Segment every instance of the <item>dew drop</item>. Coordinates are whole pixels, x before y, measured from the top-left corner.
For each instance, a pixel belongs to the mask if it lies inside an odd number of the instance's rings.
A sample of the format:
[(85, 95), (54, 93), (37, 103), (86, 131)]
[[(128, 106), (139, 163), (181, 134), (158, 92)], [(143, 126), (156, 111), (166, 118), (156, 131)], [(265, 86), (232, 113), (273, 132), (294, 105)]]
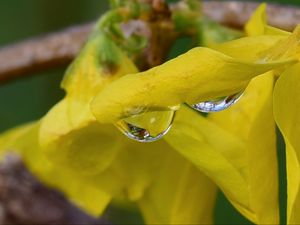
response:
[(168, 132), (172, 125), (173, 120), (175, 115), (175, 111), (171, 110), (166, 111), (144, 112), (144, 113), (128, 117), (119, 121), (115, 124), (119, 130), (129, 138), (139, 142), (152, 142), (156, 141), (160, 139)]
[(234, 104), (240, 99), (243, 94), (243, 91), (236, 94), (220, 98), (208, 101), (205, 101), (197, 104), (191, 105), (192, 108), (198, 111), (206, 113), (214, 112), (218, 112), (224, 110), (228, 108)]

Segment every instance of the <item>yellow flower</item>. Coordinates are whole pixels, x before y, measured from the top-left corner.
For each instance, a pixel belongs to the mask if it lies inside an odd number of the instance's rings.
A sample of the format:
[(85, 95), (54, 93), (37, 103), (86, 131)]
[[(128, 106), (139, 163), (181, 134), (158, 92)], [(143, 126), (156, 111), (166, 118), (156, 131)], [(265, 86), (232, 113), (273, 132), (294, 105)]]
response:
[[(300, 81), (299, 72), (300, 66), (298, 62), (297, 64), (286, 70), (280, 77), (276, 83), (274, 91), (274, 112), (275, 120), (284, 137), (286, 148), (287, 183), (287, 224), (300, 224), (300, 217), (296, 210), (300, 207), (299, 189), (300, 185), (300, 175), (299, 162), (300, 146), (297, 138), (300, 133), (299, 125), (300, 121), (300, 116), (299, 111), (300, 101), (299, 94), (296, 93), (300, 90)], [(277, 29), (271, 28), (266, 25), (265, 10), (265, 6), (261, 6), (257, 13), (256, 17), (258, 21), (255, 23), (253, 20), (252, 27), (248, 25), (248, 29), (250, 30), (255, 28), (255, 24), (263, 24), (264, 28), (257, 34), (273, 32), (280, 32), (284, 35), (290, 34)], [(292, 51), (299, 55), (299, 48), (297, 45)], [(259, 22), (259, 18), (264, 22)], [(299, 41), (298, 37), (295, 41)]]
[(119, 48), (101, 32), (95, 31), (82, 52), (68, 70), (62, 84), (67, 93), (66, 97), (60, 102), (39, 122), (12, 130), (1, 136), (0, 141), (0, 149), (12, 149), (22, 154), (27, 165), (33, 173), (45, 183), (61, 190), (80, 207), (95, 215), (100, 215), (113, 198), (130, 200), (138, 205), (147, 223), (169, 224), (188, 223), (212, 223), (212, 213), (216, 191), (216, 186), (192, 164), (177, 153), (165, 141), (143, 144), (132, 141), (120, 134), (114, 126), (109, 124), (105, 125), (98, 123), (89, 109), (89, 104), (96, 92), (100, 91), (108, 83), (122, 75), (138, 72), (135, 66)]
[(274, 92), (274, 111), (275, 119), (284, 137), (286, 146), (286, 154), (287, 176), (287, 194), (288, 198), (287, 211), (287, 219), (288, 224), (300, 224), (300, 217), (298, 211), (300, 204), (300, 189), (299, 191), (300, 183), (299, 155), (300, 153), (299, 137), (300, 131), (299, 126), (300, 120), (299, 109), (300, 100), (299, 96), (300, 80), (299, 74), (300, 64), (298, 63), (286, 71), (285, 71), (277, 81)]
[[(222, 190), (232, 204), (247, 218), (257, 224), (279, 224), (278, 193), (275, 124), (273, 117), (273, 87), (277, 76), (282, 74), (276, 85), (274, 99), (275, 118), (284, 135), (287, 145), (287, 161), (288, 171), (288, 222), (297, 223), (300, 219), (295, 210), (298, 206), (299, 171), (297, 134), (299, 134), (297, 107), (300, 102), (297, 92), (300, 85), (297, 72), (299, 68), (298, 40), (300, 35), (299, 27), (291, 34), (266, 25), (265, 5), (261, 5), (246, 26), (247, 37), (220, 44), (211, 45), (211, 48), (199, 47), (148, 71), (140, 72), (122, 50), (103, 32), (96, 29), (80, 54), (68, 70), (62, 85), (67, 94), (41, 121), (21, 127), (3, 134), (0, 139), (0, 150), (13, 149), (21, 154), (31, 171), (46, 183), (61, 190), (81, 207), (93, 214), (101, 214), (112, 200), (136, 202), (148, 224), (212, 224), (212, 214), (217, 186)], [(138, 143), (120, 134), (113, 124), (125, 120), (154, 134), (159, 134), (161, 129), (148, 122), (149, 113), (156, 118), (166, 118), (177, 109), (175, 120), (169, 132), (161, 140), (151, 143)], [(245, 91), (240, 101), (229, 109), (205, 117), (183, 103), (192, 105), (205, 101), (235, 94), (241, 91)], [(158, 126), (165, 122), (158, 120)]]

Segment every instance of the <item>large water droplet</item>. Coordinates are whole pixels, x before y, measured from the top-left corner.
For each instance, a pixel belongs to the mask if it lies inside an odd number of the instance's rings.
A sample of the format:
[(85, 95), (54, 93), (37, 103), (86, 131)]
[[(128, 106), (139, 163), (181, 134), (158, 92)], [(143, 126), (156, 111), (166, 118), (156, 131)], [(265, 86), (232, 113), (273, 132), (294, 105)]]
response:
[(243, 91), (236, 94), (220, 98), (208, 101), (202, 102), (197, 104), (191, 105), (191, 107), (198, 111), (206, 113), (222, 111), (222, 110), (226, 109), (236, 103), (241, 97), (243, 95)]
[(123, 119), (119, 121), (115, 124), (119, 129), (124, 134), (129, 138), (141, 142), (153, 142), (158, 140), (162, 138), (170, 129), (175, 115), (175, 111), (171, 110), (167, 110), (169, 111), (164, 111), (146, 112)]

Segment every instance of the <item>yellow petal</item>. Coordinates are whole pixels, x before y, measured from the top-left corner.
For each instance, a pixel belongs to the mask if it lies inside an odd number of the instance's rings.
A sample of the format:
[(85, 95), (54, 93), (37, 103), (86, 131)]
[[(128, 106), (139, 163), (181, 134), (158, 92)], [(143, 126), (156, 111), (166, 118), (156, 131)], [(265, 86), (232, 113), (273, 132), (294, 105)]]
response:
[(152, 143), (139, 143), (131, 141), (125, 137), (122, 141), (124, 147), (107, 170), (111, 171), (109, 178), (104, 180), (103, 175), (95, 179), (95, 186), (103, 187), (107, 183), (111, 183), (114, 179), (119, 181), (120, 192), (113, 197), (137, 202), (142, 212), (147, 224), (178, 224), (182, 223), (207, 224), (212, 222), (212, 215), (216, 191), (216, 188), (211, 181), (192, 165), (175, 152), (166, 142), (162, 140)]
[[(77, 123), (71, 123), (69, 119), (68, 103), (68, 99), (65, 99), (55, 106), (46, 116), (42, 121), (42, 124), (40, 132), (40, 138), (42, 146), (42, 149), (47, 155), (50, 160), (60, 166), (63, 166), (78, 172), (88, 174), (96, 174), (105, 170), (111, 163), (119, 151), (122, 147), (122, 143), (119, 141), (120, 135), (116, 128), (111, 125), (99, 125), (95, 120), (87, 118)], [(79, 115), (86, 108), (83, 104), (81, 111), (77, 110)], [(86, 114), (88, 114), (88, 110), (86, 110)]]
[(123, 191), (125, 198), (131, 201), (136, 201), (140, 199), (143, 195), (146, 188), (148, 188), (150, 184), (156, 180), (157, 173), (160, 169), (161, 165), (166, 157), (166, 152), (170, 151), (168, 145), (164, 141), (160, 141), (152, 143), (138, 143), (134, 141), (130, 140), (124, 136), (123, 144), (124, 148), (118, 155), (113, 163), (110, 168), (114, 171), (116, 177), (122, 184)]
[(133, 63), (109, 37), (101, 31), (94, 31), (89, 40), (74, 61), (67, 70), (61, 85), (66, 91), (68, 95), (73, 97), (80, 101), (84, 101), (90, 99), (93, 94), (94, 93), (100, 90), (108, 83), (115, 79), (117, 79), (125, 74), (136, 72), (138, 71)]
[[(195, 48), (184, 54), (159, 66), (144, 72), (125, 76), (121, 78), (109, 85), (97, 95), (91, 105), (92, 112), (100, 123), (110, 123), (126, 117), (130, 116), (140, 108), (150, 111), (165, 110), (169, 107), (176, 106), (184, 102), (192, 104), (211, 99), (236, 93), (245, 88), (251, 79), (256, 76), (291, 63), (295, 63), (294, 59), (290, 61), (286, 59), (274, 62), (267, 62), (258, 57), (262, 49), (265, 50), (265, 42), (261, 48), (255, 38), (248, 38), (243, 41), (247, 46), (252, 45), (252, 48), (247, 47), (249, 54), (257, 58), (252, 61), (232, 57), (208, 48)], [(234, 40), (228, 44), (234, 46)], [(245, 49), (239, 49), (241, 53)], [(241, 56), (246, 55), (242, 53)]]
[(250, 84), (241, 100), (231, 108), (223, 112), (212, 114), (206, 119), (200, 116), (195, 112), (185, 108), (179, 111), (175, 120), (173, 127), (165, 137), (166, 141), (184, 156), (192, 162), (205, 174), (217, 184), (236, 208), (250, 220), (256, 223), (269, 223), (276, 224), (279, 220), (277, 194), (278, 189), (275, 136), (275, 132), (274, 123), (272, 119), (272, 103), (271, 99), (273, 87), (273, 74), (268, 74), (254, 79)]
[(40, 141), (42, 149), (47, 155), (51, 161), (80, 173), (93, 174), (97, 174), (105, 170), (111, 163), (123, 145), (119, 140), (120, 135), (112, 125), (108, 125), (100, 126), (96, 121), (89, 108), (89, 104), (94, 94), (102, 89), (107, 84), (113, 80), (125, 74), (137, 72), (137, 69), (124, 53), (110, 40), (104, 34), (98, 33), (94, 33), (78, 57), (73, 63), (68, 70), (62, 85), (67, 91), (66, 97), (60, 102), (43, 118), (40, 131)]
[(266, 35), (282, 35), (286, 36), (290, 34), (291, 33), (274, 27), (269, 26), (267, 23), (267, 11), (266, 13), (267, 4), (263, 2), (256, 10), (252, 15), (250, 19), (247, 23), (245, 27), (246, 34), (249, 36)]
[(292, 33), (267, 25), (267, 20), (266, 3), (262, 3), (257, 9), (252, 16), (248, 22), (245, 27), (246, 32), (248, 36), (267, 35), (278, 35), (282, 37), (288, 37), (280, 41), (273, 47), (267, 50), (268, 52), (264, 52), (265, 60), (277, 60), (281, 58), (285, 58), (294, 55), (299, 58), (300, 54), (299, 43), (300, 30), (300, 26), (297, 26)]
[(137, 202), (142, 212), (145, 219), (148, 224), (160, 224), (165, 223), (169, 224), (190, 223), (210, 224), (212, 221), (213, 208), (215, 200), (216, 188), (211, 181), (187, 161), (171, 149), (163, 140), (152, 143), (139, 143), (128, 140), (124, 137), (123, 143), (124, 147), (107, 170), (111, 173), (105, 177), (103, 175), (94, 177), (94, 185), (103, 188), (104, 183), (110, 183), (114, 180), (118, 180), (120, 189), (119, 193), (114, 196), (116, 198)]
[(274, 96), (274, 113), (276, 121), (284, 137), (286, 145), (286, 159), (287, 169), (288, 191), (287, 218), (287, 224), (300, 224), (300, 218), (299, 209), (300, 207), (300, 196), (299, 192), (300, 182), (300, 170), (299, 166), (300, 148), (300, 143), (299, 139), (300, 131), (300, 98), (299, 94), (300, 86), (300, 79), (299, 74), (300, 68), (300, 64), (297, 64), (286, 71), (278, 80), (275, 87)]
[(84, 178), (77, 173), (66, 169), (58, 167), (45, 158), (40, 149), (38, 142), (38, 134), (40, 123), (36, 122), (31, 124), (19, 127), (5, 133), (0, 136), (0, 146), (1, 156), (11, 151), (19, 153), (22, 157), (26, 165), (34, 175), (35, 175), (45, 184), (51, 187), (53, 187), (61, 191), (78, 206), (90, 213), (96, 216), (102, 213), (105, 208), (112, 198), (108, 193), (103, 191), (99, 188), (91, 185), (87, 185)]
[(260, 5), (252, 15), (250, 19), (247, 23), (245, 27), (245, 30), (248, 36), (262, 35), (265, 34), (265, 28), (267, 23), (266, 8), (267, 7), (266, 3), (264, 3)]
[(277, 167), (276, 144), (275, 124), (272, 113), (273, 72), (253, 79), (250, 83), (240, 101), (232, 107), (220, 113), (210, 114), (209, 119), (223, 129), (239, 138), (245, 142), (245, 146), (242, 150), (246, 156), (246, 163), (248, 172), (249, 200), (249, 209), (255, 214), (257, 223), (262, 224), (276, 224), (279, 222), (278, 199), (278, 176)]
[(165, 140), (175, 149), (195, 165), (218, 185), (229, 198), (234, 200), (236, 205), (242, 205), (245, 209), (249, 207), (247, 176), (248, 171), (246, 166), (247, 156), (242, 150), (245, 146), (244, 142), (228, 132), (218, 127), (217, 125), (203, 117), (193, 110), (186, 107), (182, 107), (177, 114), (172, 128), (165, 137)]
[(167, 156), (164, 161), (160, 161), (161, 165), (158, 173), (157, 173), (154, 181), (148, 189), (143, 197), (139, 202), (145, 220), (147, 224), (212, 224), (213, 210), (215, 201), (216, 189), (215, 185), (204, 175), (189, 162), (172, 150), (164, 149), (167, 150)]
[(16, 152), (17, 154), (19, 147), (20, 143), (21, 145), (23, 144), (15, 141), (17, 140), (25, 134), (32, 129), (34, 123), (30, 123), (11, 130), (5, 132), (0, 135), (0, 150), (1, 160), (7, 153), (7, 151)]
[[(213, 46), (213, 50), (214, 49), (234, 58), (241, 59), (253, 62), (260, 61), (265, 57), (265, 55), (268, 55), (268, 52), (273, 45), (277, 48), (278, 44), (282, 41), (286, 41), (287, 37), (280, 35), (262, 35), (264, 36), (250, 37), (246, 37), (232, 41)], [(253, 51), (253, 47), (254, 48), (258, 46), (259, 46), (259, 51)], [(262, 53), (266, 54), (263, 56)]]

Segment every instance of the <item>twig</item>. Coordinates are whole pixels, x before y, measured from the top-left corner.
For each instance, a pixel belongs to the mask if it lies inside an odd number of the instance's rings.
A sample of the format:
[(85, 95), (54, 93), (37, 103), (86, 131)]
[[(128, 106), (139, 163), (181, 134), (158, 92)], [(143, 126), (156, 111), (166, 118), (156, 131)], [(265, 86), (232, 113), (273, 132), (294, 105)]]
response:
[[(26, 77), (31, 75), (35, 72), (52, 68), (68, 64), (76, 55), (85, 41), (92, 27), (92, 23), (90, 24), (78, 26), (64, 30), (60, 32), (47, 35), (47, 36), (34, 39), (16, 44), (0, 49), (0, 83), (4, 83), (17, 78)], [(220, 23), (237, 28), (241, 29), (259, 3), (231, 1), (206, 1), (203, 5), (204, 14), (211, 19)], [(294, 7), (282, 6), (270, 4), (268, 8), (269, 20), (271, 25), (287, 30), (292, 30), (300, 21), (300, 9)]]
[(0, 49), (0, 84), (20, 77), (31, 75), (34, 72), (56, 67), (67, 64), (73, 59), (80, 49), (85, 41), (92, 27), (92, 24), (85, 25), (69, 28), (63, 31), (47, 35), (48, 36), (37, 38), (12, 45)]

